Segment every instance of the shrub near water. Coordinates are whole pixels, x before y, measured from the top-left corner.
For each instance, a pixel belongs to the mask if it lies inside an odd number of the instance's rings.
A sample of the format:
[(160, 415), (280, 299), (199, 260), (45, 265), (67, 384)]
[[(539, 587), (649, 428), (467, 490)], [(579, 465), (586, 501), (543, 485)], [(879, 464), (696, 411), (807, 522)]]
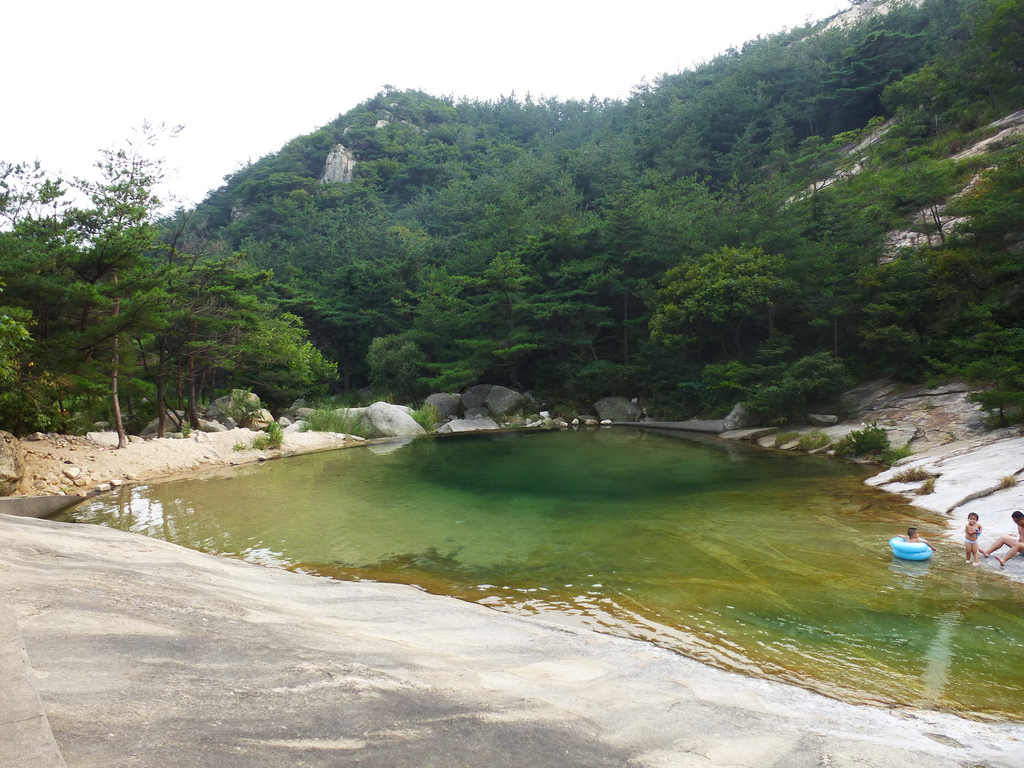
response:
[(884, 429), (873, 423), (862, 430), (855, 430), (834, 445), (835, 455), (842, 457), (856, 455), (879, 455), (886, 449), (890, 448), (888, 436)]

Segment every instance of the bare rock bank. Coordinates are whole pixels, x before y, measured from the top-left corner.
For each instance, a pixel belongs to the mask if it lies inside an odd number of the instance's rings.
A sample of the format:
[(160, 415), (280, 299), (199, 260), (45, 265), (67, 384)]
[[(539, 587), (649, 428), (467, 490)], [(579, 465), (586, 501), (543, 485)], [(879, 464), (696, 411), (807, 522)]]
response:
[[(85, 767), (387, 766), (692, 768), (782, 766), (848, 766), (957, 768), (966, 765), (1013, 768), (1024, 767), (1024, 724), (977, 722), (930, 711), (855, 706), (781, 684), (719, 671), (643, 642), (562, 627), (398, 585), (328, 580), (211, 556), (117, 530), (0, 516), (0, 584), (24, 647), (23, 680), (34, 684), (63, 761), (74, 768)], [(0, 722), (0, 766), (25, 766), (15, 722)]]

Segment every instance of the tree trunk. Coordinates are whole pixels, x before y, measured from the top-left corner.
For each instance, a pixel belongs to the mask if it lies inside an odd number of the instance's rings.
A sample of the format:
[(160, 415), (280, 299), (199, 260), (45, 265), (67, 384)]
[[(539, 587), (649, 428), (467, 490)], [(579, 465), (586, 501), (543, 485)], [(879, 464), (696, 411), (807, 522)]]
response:
[[(196, 409), (196, 382), (195, 359), (194, 354), (190, 353), (188, 357), (189, 364), (188, 373), (188, 418), (190, 426), (194, 429), (199, 429), (198, 415)], [(194, 319), (190, 334), (190, 342), (194, 343), (197, 331), (197, 323)]]
[(932, 217), (937, 228), (941, 243), (944, 245), (946, 241), (944, 234), (943, 227), (940, 214), (938, 210), (938, 206), (934, 204), (930, 206)]
[[(119, 343), (119, 337), (116, 333), (113, 338), (113, 364), (111, 376), (111, 390), (113, 413), (118, 439), (117, 449), (125, 449), (128, 443), (123, 424), (118, 394)], [(114, 318), (118, 317), (120, 298), (114, 298), (113, 313)], [(113, 278), (115, 286), (117, 285), (117, 274), (115, 271)]]
[(176, 375), (176, 385), (178, 406), (177, 411), (184, 411), (184, 403), (181, 372), (182, 370), (182, 359), (179, 357)]
[(341, 352), (342, 378), (345, 393), (350, 393), (351, 389), (350, 372), (348, 352), (348, 341), (347, 337), (342, 346)]
[(165, 401), (166, 367), (166, 338), (161, 334), (158, 350), (158, 362), (156, 386), (156, 403), (158, 418), (157, 436), (162, 439), (165, 435), (166, 424)]
[(628, 304), (629, 292), (627, 288), (624, 297), (623, 335), (623, 364), (628, 365), (629, 352), (628, 339)]

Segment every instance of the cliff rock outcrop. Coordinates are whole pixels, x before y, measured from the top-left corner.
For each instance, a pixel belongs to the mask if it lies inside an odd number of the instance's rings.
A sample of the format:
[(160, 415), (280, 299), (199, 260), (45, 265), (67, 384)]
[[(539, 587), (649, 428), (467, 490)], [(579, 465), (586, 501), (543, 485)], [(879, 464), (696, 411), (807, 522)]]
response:
[(355, 167), (357, 162), (354, 153), (339, 143), (330, 153), (326, 159), (324, 172), (320, 179), (320, 184), (335, 183), (347, 184), (353, 180)]

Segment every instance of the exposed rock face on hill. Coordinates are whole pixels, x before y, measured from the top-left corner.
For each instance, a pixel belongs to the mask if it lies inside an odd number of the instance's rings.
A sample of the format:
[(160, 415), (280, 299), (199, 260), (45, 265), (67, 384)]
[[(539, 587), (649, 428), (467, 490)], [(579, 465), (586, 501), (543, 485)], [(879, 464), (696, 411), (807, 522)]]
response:
[(970, 401), (969, 396), (975, 389), (962, 382), (954, 382), (932, 388), (922, 387), (906, 388), (890, 379), (868, 383), (850, 391), (848, 395), (859, 403), (858, 416), (865, 423), (877, 422), (881, 426), (889, 428), (900, 426), (908, 437), (904, 442), (891, 441), (898, 446), (908, 442), (916, 454), (955, 442), (975, 438), (985, 431), (984, 414), (979, 404)]
[(843, 28), (853, 26), (868, 20), (872, 16), (888, 14), (892, 8), (905, 3), (920, 6), (923, 0), (865, 0), (843, 13), (838, 15), (826, 26), (825, 30), (836, 28)]
[(320, 180), (321, 184), (334, 183), (348, 184), (353, 180), (355, 167), (357, 162), (354, 153), (339, 143), (331, 152), (326, 160), (324, 173)]

